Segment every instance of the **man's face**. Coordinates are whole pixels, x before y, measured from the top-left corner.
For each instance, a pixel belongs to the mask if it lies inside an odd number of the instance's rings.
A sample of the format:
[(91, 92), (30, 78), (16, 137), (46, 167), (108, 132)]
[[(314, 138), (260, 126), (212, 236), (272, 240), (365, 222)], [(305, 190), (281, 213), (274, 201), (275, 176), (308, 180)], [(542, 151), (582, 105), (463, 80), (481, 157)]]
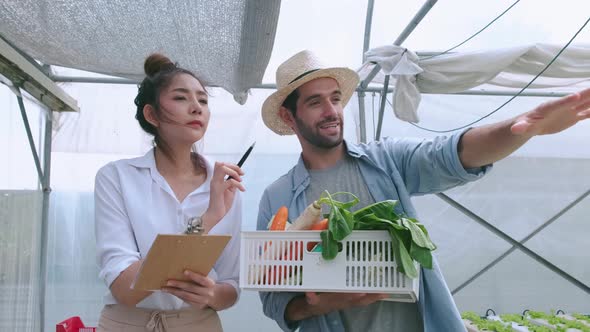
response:
[(329, 149), (337, 146), (341, 144), (343, 140), (343, 117), (342, 94), (336, 80), (329, 78), (320, 78), (311, 81), (303, 85), (298, 88), (299, 96), (297, 102), (296, 113), (294, 117), (296, 126), (295, 130), (298, 134), (300, 138), (305, 140), (314, 146), (321, 148)]

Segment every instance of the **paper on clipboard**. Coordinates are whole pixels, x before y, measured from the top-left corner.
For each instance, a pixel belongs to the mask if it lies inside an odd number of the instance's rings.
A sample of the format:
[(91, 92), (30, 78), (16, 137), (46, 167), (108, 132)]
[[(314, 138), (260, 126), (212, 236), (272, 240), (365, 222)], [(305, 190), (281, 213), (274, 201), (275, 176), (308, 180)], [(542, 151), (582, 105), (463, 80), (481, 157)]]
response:
[(138, 290), (159, 290), (164, 286), (169, 279), (182, 280), (189, 280), (183, 273), (187, 269), (204, 275), (208, 274), (231, 238), (229, 235), (197, 235), (175, 234), (158, 234), (139, 270), (131, 288)]

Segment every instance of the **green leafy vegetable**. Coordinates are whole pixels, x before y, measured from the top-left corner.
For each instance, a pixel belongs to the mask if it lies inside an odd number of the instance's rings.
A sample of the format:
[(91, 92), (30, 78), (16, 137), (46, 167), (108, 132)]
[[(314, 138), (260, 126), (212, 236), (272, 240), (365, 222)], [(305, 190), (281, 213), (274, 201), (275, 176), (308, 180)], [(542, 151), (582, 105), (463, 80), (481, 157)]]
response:
[(327, 230), (325, 230), (320, 233), (320, 236), (322, 240), (322, 257), (327, 260), (329, 260), (335, 258), (338, 252), (338, 245), (337, 241), (333, 238), (331, 233)]
[(401, 218), (402, 224), (410, 231), (413, 243), (420, 247), (432, 250), (436, 249), (436, 247), (418, 225), (415, 224), (415, 221), (405, 218)]
[(408, 250), (407, 251), (406, 242), (403, 238), (403, 233), (394, 231), (395, 230), (390, 230), (390, 235), (392, 239), (395, 237), (397, 241), (397, 246), (399, 254), (399, 260), (397, 260), (398, 264), (398, 269), (409, 277), (412, 278), (416, 278), (418, 274), (417, 270), (415, 266)]
[(410, 256), (416, 261), (426, 268), (432, 269), (432, 256), (431, 251), (427, 249), (419, 246), (412, 242), (411, 245), (410, 252)]
[[(377, 202), (353, 212), (349, 209), (359, 202), (358, 198), (351, 193), (343, 192), (332, 194), (326, 191), (316, 202), (330, 206), (329, 221), (329, 228), (321, 233), (322, 241), (322, 257), (327, 260), (335, 258), (338, 253), (338, 244), (355, 230), (387, 230), (392, 242), (393, 257), (397, 263), (398, 270), (411, 278), (417, 277), (418, 273), (414, 261), (426, 268), (432, 268), (432, 252), (436, 247), (429, 237), (425, 227), (416, 220), (398, 215), (394, 210), (399, 201), (389, 200)], [(346, 195), (353, 198), (348, 201), (338, 201), (333, 197)]]

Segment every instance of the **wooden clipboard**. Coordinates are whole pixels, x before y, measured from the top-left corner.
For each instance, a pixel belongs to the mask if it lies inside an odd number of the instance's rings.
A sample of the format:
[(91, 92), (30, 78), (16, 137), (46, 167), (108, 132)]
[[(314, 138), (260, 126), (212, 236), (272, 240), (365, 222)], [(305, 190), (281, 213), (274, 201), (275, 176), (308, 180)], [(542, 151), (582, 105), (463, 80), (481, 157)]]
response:
[(209, 273), (232, 236), (226, 235), (158, 234), (143, 262), (131, 287), (137, 290), (159, 290), (166, 284), (169, 279), (181, 280), (185, 281), (189, 279), (182, 273), (187, 269), (205, 275)]

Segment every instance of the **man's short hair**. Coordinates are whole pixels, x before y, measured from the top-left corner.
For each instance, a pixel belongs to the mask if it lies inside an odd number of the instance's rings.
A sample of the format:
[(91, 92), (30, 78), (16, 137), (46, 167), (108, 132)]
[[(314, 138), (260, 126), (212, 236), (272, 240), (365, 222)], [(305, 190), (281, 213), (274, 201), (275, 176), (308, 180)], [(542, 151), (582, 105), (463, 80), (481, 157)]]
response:
[(296, 89), (290, 93), (285, 99), (282, 104), (282, 106), (286, 108), (294, 115), (296, 115), (297, 99), (298, 101), (299, 96), (298, 89)]

